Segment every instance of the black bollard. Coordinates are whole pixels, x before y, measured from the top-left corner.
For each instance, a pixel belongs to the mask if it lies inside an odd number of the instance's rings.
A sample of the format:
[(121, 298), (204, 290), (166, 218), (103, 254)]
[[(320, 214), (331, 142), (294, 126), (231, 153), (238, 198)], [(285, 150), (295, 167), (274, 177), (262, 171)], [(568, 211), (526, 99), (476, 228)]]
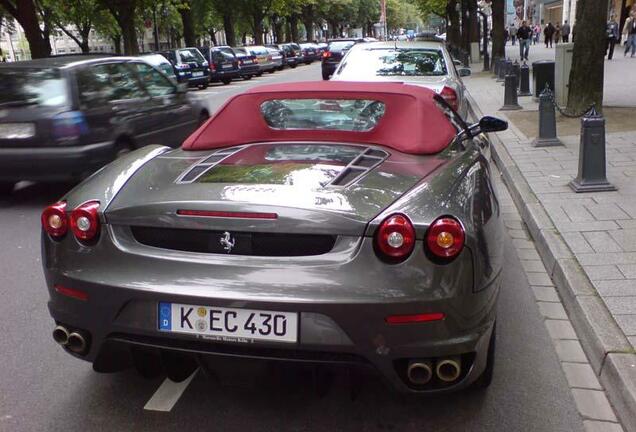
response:
[(505, 80), (505, 76), (509, 73), (508, 70), (512, 63), (509, 59), (503, 59), (499, 69), (499, 73), (498, 75), (497, 82), (504, 82)]
[(520, 87), (519, 96), (531, 96), (529, 81), (529, 68), (525, 61), (520, 68)]
[(614, 191), (618, 189), (607, 180), (606, 173), (605, 119), (593, 107), (581, 120), (581, 128), (578, 176), (568, 184), (575, 193), (590, 192)]
[(517, 87), (516, 78), (513, 74), (508, 74), (505, 78), (505, 84), (504, 105), (500, 109), (501, 111), (514, 110), (519, 110), (523, 108), (518, 104), (517, 91)]
[(519, 63), (515, 60), (514, 63), (512, 63), (510, 67), (509, 74), (511, 74), (515, 76), (516, 80), (516, 85), (518, 89), (519, 84), (520, 74), (520, 67)]
[(539, 136), (533, 140), (532, 145), (535, 147), (546, 147), (563, 145), (557, 137), (556, 125), (555, 108), (553, 104), (553, 99), (552, 92), (546, 84), (546, 88), (541, 93), (539, 99)]
[(493, 78), (497, 78), (500, 65), (501, 61), (501, 58), (494, 58), (493, 61), (493, 65), (492, 70), (493, 74)]

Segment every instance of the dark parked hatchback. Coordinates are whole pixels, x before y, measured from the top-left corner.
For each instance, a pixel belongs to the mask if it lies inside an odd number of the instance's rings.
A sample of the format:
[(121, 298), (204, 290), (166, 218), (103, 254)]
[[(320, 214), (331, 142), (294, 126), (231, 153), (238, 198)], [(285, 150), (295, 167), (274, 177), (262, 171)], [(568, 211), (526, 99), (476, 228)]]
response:
[(15, 183), (22, 180), (65, 180), (81, 178), (116, 158), (120, 154), (145, 145), (158, 143), (177, 147), (208, 115), (208, 111), (189, 98), (185, 91), (152, 66), (138, 58), (116, 57), (74, 56), (10, 63), (0, 63), (0, 192), (7, 193), (11, 191)]
[(334, 73), (344, 55), (355, 44), (363, 41), (360, 39), (339, 39), (330, 41), (325, 51), (323, 52), (321, 64), (323, 80), (328, 80), (330, 76)]
[(223, 82), (223, 84), (230, 84), (231, 81), (240, 77), (240, 73), (239, 60), (231, 47), (227, 46), (218, 46), (214, 47), (203, 47), (199, 49), (209, 64), (210, 82)]
[(207, 88), (210, 77), (209, 75), (208, 62), (197, 48), (190, 47), (161, 52), (171, 63), (174, 67), (178, 82), (185, 82), (192, 87)]

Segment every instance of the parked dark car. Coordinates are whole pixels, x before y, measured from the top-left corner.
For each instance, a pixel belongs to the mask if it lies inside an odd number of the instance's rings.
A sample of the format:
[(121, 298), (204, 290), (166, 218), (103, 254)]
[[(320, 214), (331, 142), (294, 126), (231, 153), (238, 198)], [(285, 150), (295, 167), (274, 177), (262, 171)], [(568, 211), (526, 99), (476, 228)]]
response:
[(231, 47), (227, 46), (217, 46), (213, 47), (203, 47), (199, 49), (208, 62), (209, 66), (210, 82), (223, 82), (226, 86), (234, 79), (240, 78), (240, 73), (239, 60)]
[(16, 182), (23, 180), (65, 180), (82, 178), (124, 153), (149, 144), (157, 143), (177, 147), (208, 115), (208, 111), (186, 95), (186, 86), (176, 84), (152, 66), (139, 58), (121, 57), (73, 56), (0, 64), (0, 192), (9, 193)]
[(322, 71), (322, 76), (323, 80), (328, 80), (330, 76), (334, 73), (345, 53), (354, 45), (363, 41), (360, 39), (339, 39), (335, 40), (329, 41), (326, 51), (323, 52), (321, 65)]
[(293, 52), (291, 53), (293, 54), (288, 54), (288, 58), (293, 60), (291, 60), (294, 65), (292, 66), (290, 63), (290, 67), (294, 67), (299, 64), (303, 62), (303, 55), (301, 47), (296, 43), (289, 43), (284, 45)]
[(309, 65), (315, 61), (319, 61), (320, 59), (319, 49), (317, 45), (312, 43), (301, 43), (300, 45), (303, 55), (303, 60), (305, 64)]
[(255, 76), (259, 76), (262, 75), (260, 68), (255, 56), (251, 54), (243, 48), (232, 48), (239, 62), (239, 71), (240, 75), (243, 79), (248, 80)]
[(192, 87), (207, 88), (210, 79), (207, 61), (198, 49), (194, 47), (189, 47), (160, 52), (171, 62), (174, 67), (178, 82), (185, 82)]

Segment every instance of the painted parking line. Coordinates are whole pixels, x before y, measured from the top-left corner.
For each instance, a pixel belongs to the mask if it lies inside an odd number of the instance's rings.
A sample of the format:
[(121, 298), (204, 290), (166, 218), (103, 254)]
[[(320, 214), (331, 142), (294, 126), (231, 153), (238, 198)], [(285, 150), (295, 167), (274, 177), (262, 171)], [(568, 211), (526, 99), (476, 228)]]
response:
[(198, 367), (187, 379), (179, 383), (174, 382), (168, 378), (166, 378), (144, 407), (144, 410), (168, 412), (171, 411), (189, 385), (192, 380), (199, 370)]

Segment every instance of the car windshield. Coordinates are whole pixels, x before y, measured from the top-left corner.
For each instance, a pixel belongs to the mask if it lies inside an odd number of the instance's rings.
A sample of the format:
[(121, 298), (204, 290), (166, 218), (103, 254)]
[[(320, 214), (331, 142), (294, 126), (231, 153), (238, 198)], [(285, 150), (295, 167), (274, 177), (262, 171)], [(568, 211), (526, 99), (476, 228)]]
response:
[(376, 76), (440, 76), (447, 75), (448, 71), (442, 52), (435, 49), (395, 49), (364, 49), (351, 52), (339, 72), (339, 78), (362, 80)]
[(328, 49), (334, 51), (340, 51), (348, 49), (352, 47), (355, 43), (354, 41), (340, 41), (336, 42), (330, 42), (328, 46)]
[(375, 100), (353, 99), (338, 99), (334, 100), (320, 99), (282, 99), (265, 101), (261, 105), (261, 112), (268, 126), (274, 129), (295, 130), (295, 129), (312, 130), (371, 131), (385, 114), (385, 103)]
[(67, 103), (67, 92), (64, 78), (62, 78), (59, 70), (55, 69), (8, 69), (2, 68), (0, 71), (0, 107), (5, 106), (37, 105), (46, 106), (60, 106)]
[(205, 60), (202, 55), (197, 49), (193, 48), (187, 49), (182, 49), (178, 51), (180, 58), (181, 62), (185, 63), (194, 62), (201, 63)]

